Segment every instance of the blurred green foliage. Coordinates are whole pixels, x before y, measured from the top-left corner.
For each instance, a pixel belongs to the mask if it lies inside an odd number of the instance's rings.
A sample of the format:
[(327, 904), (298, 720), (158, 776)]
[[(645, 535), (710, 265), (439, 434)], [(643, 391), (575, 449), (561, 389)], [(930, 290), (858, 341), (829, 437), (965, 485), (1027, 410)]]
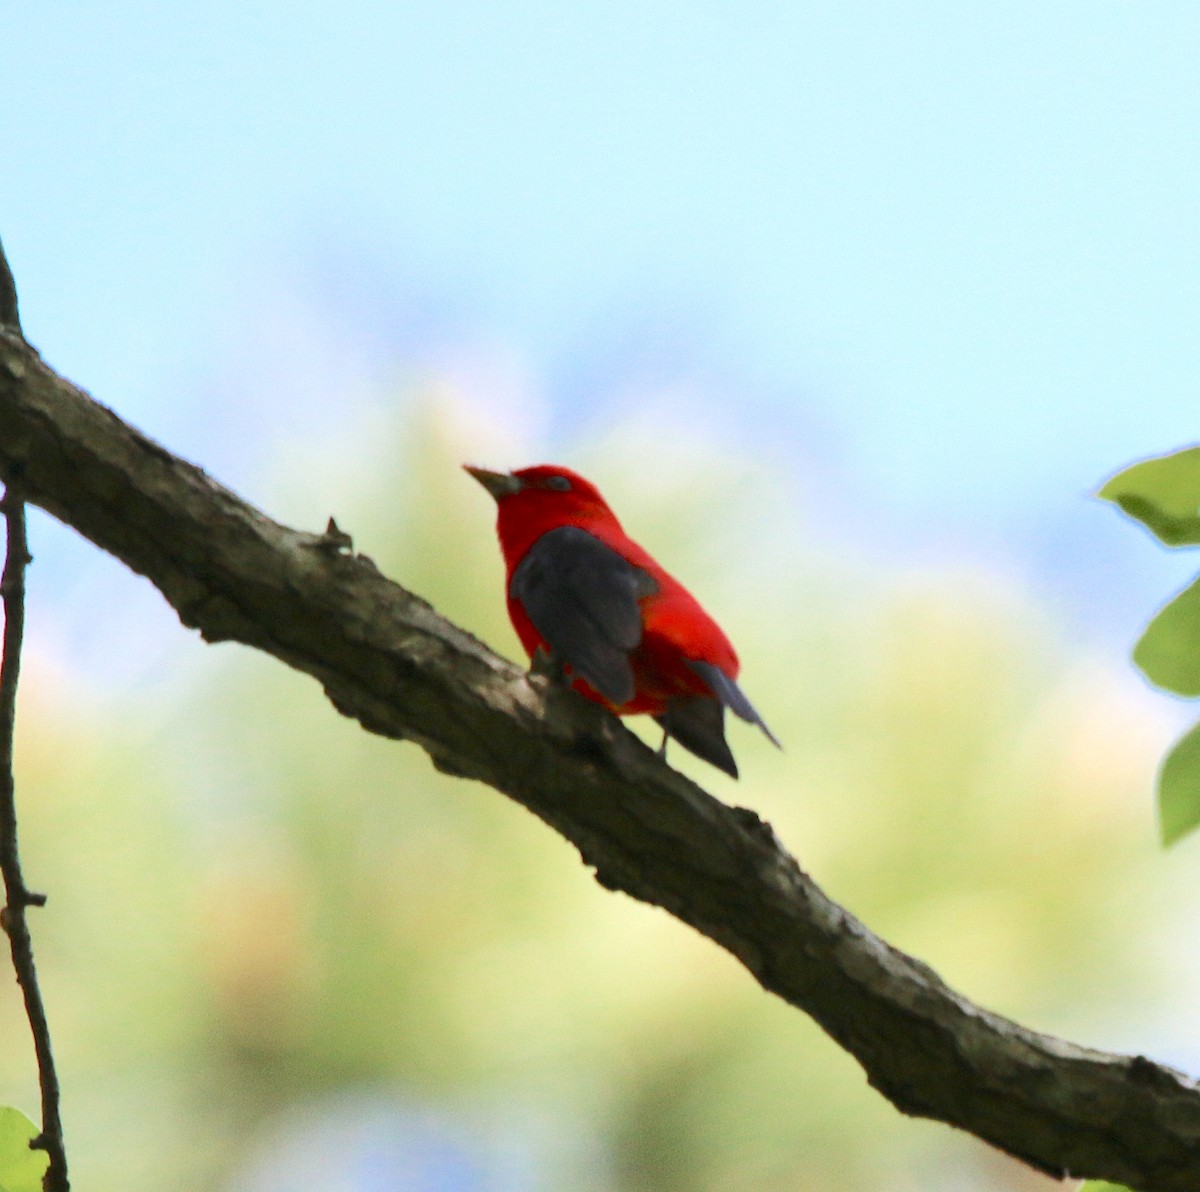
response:
[[(186, 639), (154, 690), (112, 694), (37, 652), (36, 614), (21, 711), (18, 773), (27, 873), (52, 899), (34, 926), (62, 1077), (73, 1177), (88, 1190), (235, 1188), (290, 1114), (321, 1111), (349, 1092), (445, 1115), (478, 1138), (483, 1155), (523, 1148), (524, 1188), (594, 1192), (913, 1192), (930, 1188), (1000, 1192), (1058, 1187), (964, 1135), (900, 1116), (867, 1086), (860, 1069), (806, 1018), (762, 993), (728, 956), (663, 913), (602, 891), (559, 837), (490, 789), (438, 775), (418, 748), (375, 739), (333, 713), (316, 684), (253, 652)], [(631, 532), (695, 590), (740, 647), (746, 689), (785, 743), (783, 754), (736, 722), (730, 735), (745, 777), (739, 785), (679, 751), (671, 759), (720, 796), (758, 809), (832, 895), (975, 999), (1031, 1025), (1100, 1045), (1196, 1044), (1170, 1016), (1196, 969), (1179, 948), (1179, 904), (1142, 828), (1147, 778), (1168, 731), (1139, 687), (1118, 669), (1066, 647), (1012, 580), (983, 570), (884, 571), (804, 529), (804, 503), (784, 479), (684, 432), (666, 436), (649, 413), (565, 460), (598, 482)], [(505, 616), (490, 502), (458, 464), (520, 465), (535, 458), (496, 456), (506, 432), (484, 408), (448, 392), (410, 396), (397, 414), (348, 419), (339, 440), (283, 442), (270, 512), (318, 530), (331, 512), (385, 571), (506, 654), (521, 656)], [(0, 1048), (0, 1100), (37, 1103), (32, 1060), (22, 1046)], [(6, 1040), (25, 1039), (18, 999), (0, 991), (0, 1027)]]
[(1160, 825), (1163, 843), (1169, 845), (1194, 829), (1200, 821), (1200, 723), (1192, 728), (1171, 747), (1160, 768), (1158, 785)]
[[(1101, 489), (1098, 495), (1117, 504), (1126, 514), (1144, 523), (1166, 546), (1200, 545), (1200, 447), (1193, 447), (1137, 463), (1114, 476)], [(1154, 617), (1134, 649), (1134, 660), (1152, 683), (1183, 696), (1200, 696), (1200, 580), (1180, 592)], [(1161, 766), (1158, 788), (1160, 829), (1163, 842), (1167, 846), (1200, 825), (1200, 725), (1177, 742)]]
[(1193, 583), (1174, 598), (1155, 616), (1136, 645), (1133, 654), (1134, 660), (1151, 682), (1158, 686), (1187, 697), (1200, 696), (1200, 583)]
[(39, 1133), (38, 1127), (23, 1113), (12, 1107), (0, 1107), (0, 1192), (41, 1192), (43, 1176), (48, 1166), (48, 1157), (44, 1150), (30, 1150), (30, 1143)]
[(1167, 546), (1200, 545), (1200, 447), (1192, 447), (1139, 462), (1121, 471), (1104, 484), (1098, 495), (1117, 504), (1130, 516), (1142, 522)]

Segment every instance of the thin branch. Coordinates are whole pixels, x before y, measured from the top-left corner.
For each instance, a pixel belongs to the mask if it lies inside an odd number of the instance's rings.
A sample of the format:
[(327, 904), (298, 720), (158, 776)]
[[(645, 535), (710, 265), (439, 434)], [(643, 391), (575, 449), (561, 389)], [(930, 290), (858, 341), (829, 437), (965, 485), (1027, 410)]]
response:
[(5, 327), (20, 333), (20, 326), (17, 294), (14, 279), (0, 242), (0, 327)]
[(41, 1088), (42, 1128), (30, 1147), (46, 1151), (50, 1161), (42, 1183), (46, 1192), (67, 1192), (69, 1185), (59, 1105), (60, 1097), (47, 1017), (40, 990), (26, 914), (27, 907), (45, 905), (46, 896), (32, 892), (25, 884), (19, 856), (14, 773), (15, 716), (24, 629), (25, 571), (31, 560), (27, 545), (24, 502), (10, 484), (0, 500), (6, 527), (6, 559), (0, 583), (4, 612), (3, 651), (0, 663), (0, 863), (7, 902), (0, 914), (0, 923), (9, 938), (14, 968), (22, 992), (34, 1042)]
[(317, 678), (338, 710), (379, 734), (420, 744), (440, 769), (489, 783), (539, 816), (575, 845), (602, 885), (664, 908), (729, 950), (764, 987), (810, 1015), (862, 1065), (870, 1082), (902, 1111), (955, 1125), (1051, 1174), (1104, 1178), (1149, 1192), (1195, 1192), (1200, 1186), (1200, 1088), (1187, 1077), (1143, 1058), (1102, 1053), (1032, 1031), (970, 1003), (920, 962), (893, 948), (825, 895), (754, 813), (724, 805), (668, 766), (601, 708), (532, 679), (379, 572), (368, 558), (328, 550), (328, 538), (281, 526), (131, 427), (50, 370), (19, 336), (0, 332), (0, 478), (20, 478), (23, 494), (153, 581), (184, 622), (210, 641), (237, 640)]

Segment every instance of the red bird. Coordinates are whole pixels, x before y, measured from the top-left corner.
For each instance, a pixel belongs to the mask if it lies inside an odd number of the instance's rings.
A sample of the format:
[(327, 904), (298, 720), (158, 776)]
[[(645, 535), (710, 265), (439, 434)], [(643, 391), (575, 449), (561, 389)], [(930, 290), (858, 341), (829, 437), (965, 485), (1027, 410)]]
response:
[(541, 647), (562, 670), (577, 691), (619, 715), (650, 713), (664, 729), (663, 750), (668, 737), (736, 779), (738, 770), (724, 733), (724, 708), (760, 728), (778, 748), (777, 740), (736, 683), (740, 663), (728, 638), (688, 591), (627, 535), (595, 486), (567, 468), (541, 465), (503, 474), (466, 465), (466, 470), (492, 494), (498, 505), (497, 530), (507, 569), (507, 605), (514, 628), (531, 659)]

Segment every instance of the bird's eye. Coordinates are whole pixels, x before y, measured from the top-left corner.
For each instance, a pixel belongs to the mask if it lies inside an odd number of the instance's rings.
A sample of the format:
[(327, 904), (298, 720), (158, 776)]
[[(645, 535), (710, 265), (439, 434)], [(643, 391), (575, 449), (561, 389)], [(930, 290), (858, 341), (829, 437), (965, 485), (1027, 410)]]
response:
[(571, 491), (572, 487), (571, 483), (566, 477), (560, 476), (551, 476), (546, 480), (545, 484), (547, 488), (562, 492)]

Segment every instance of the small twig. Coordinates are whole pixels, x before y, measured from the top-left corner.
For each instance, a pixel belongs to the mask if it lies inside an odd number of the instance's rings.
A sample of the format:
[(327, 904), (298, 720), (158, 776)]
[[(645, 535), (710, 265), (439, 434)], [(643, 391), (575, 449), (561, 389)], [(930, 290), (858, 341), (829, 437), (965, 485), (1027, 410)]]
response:
[(337, 524), (334, 518), (330, 516), (325, 530), (323, 534), (308, 544), (315, 549), (334, 556), (353, 552), (353, 540), (351, 535), (342, 530)]
[(0, 503), (6, 526), (7, 551), (0, 587), (4, 611), (3, 652), (0, 664), (0, 864), (7, 902), (0, 914), (0, 926), (8, 934), (17, 979), (22, 989), (35, 1046), (41, 1087), (42, 1131), (30, 1146), (47, 1152), (50, 1162), (42, 1184), (46, 1192), (67, 1192), (69, 1185), (59, 1106), (59, 1089), (46, 1014), (40, 991), (25, 911), (30, 906), (44, 906), (46, 896), (29, 891), (22, 874), (18, 849), (13, 753), (16, 703), (24, 625), (25, 570), (31, 559), (27, 547), (24, 501), (9, 487)]

